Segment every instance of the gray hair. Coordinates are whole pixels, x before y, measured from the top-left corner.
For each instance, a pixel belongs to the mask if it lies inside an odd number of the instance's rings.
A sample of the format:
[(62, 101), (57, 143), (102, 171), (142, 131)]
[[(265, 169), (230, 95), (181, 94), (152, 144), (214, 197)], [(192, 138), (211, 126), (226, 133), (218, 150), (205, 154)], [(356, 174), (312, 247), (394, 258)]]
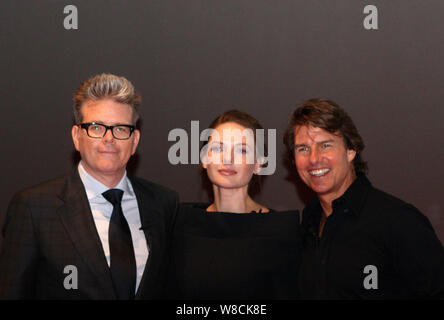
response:
[(75, 93), (73, 98), (74, 104), (74, 117), (77, 124), (81, 124), (82, 120), (81, 108), (86, 101), (91, 100), (96, 101), (104, 99), (111, 99), (117, 102), (130, 105), (132, 112), (133, 124), (135, 125), (139, 119), (140, 116), (138, 110), (141, 103), (141, 96), (136, 92), (132, 83), (124, 77), (104, 73), (102, 74), (96, 75), (82, 83)]

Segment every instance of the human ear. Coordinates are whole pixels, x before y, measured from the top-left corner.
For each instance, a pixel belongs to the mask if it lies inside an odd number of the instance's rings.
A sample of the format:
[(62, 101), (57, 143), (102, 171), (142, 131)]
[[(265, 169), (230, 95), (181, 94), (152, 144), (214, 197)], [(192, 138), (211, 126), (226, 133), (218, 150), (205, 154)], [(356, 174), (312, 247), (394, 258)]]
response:
[(259, 174), (259, 171), (260, 173), (262, 167), (265, 163), (265, 158), (263, 157), (259, 157), (256, 161), (255, 166), (254, 164), (254, 169), (253, 173), (255, 174)]
[(131, 155), (133, 155), (135, 153), (140, 140), (140, 131), (137, 129), (135, 129), (133, 133), (133, 143)]
[(78, 125), (73, 125), (71, 132), (72, 137), (75, 148), (77, 151), (81, 151), (79, 149), (79, 139), (80, 129)]
[(348, 149), (347, 152), (347, 154), (348, 162), (352, 162), (354, 159), (356, 155), (356, 151), (352, 149)]

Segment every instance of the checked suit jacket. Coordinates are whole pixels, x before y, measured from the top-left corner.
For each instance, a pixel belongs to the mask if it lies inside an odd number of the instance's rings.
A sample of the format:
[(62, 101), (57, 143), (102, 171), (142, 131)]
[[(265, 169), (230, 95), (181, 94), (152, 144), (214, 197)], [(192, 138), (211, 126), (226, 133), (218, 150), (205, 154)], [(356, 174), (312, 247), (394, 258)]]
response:
[[(84, 187), (77, 170), (70, 175), (49, 181), (17, 193), (10, 203), (3, 231), (4, 241), (0, 256), (0, 299), (98, 299), (102, 300), (117, 299), (113, 286), (110, 272), (95, 225)], [(178, 201), (177, 193), (166, 188), (139, 178), (129, 176), (137, 199), (141, 220), (141, 228), (144, 232), (149, 250), (149, 255), (135, 299), (159, 299), (163, 298), (170, 243), (170, 236), (176, 213)], [(67, 276), (73, 277), (73, 273), (64, 273), (65, 266), (75, 266), (77, 270), (77, 289), (66, 289), (64, 283)]]

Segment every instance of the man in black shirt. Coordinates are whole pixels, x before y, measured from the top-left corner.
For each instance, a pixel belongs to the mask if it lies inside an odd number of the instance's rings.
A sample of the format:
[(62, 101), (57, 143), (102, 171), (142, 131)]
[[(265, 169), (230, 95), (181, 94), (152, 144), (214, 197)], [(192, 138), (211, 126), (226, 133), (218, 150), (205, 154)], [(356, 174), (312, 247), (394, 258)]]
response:
[(302, 299), (389, 299), (444, 298), (444, 249), (427, 218), (415, 207), (373, 187), (366, 176), (367, 165), (361, 158), (364, 143), (353, 122), (346, 112), (332, 101), (319, 99), (310, 99), (296, 109), (290, 121), (284, 140), (301, 180), (317, 194), (303, 211), (304, 246), (301, 267), (299, 273), (299, 288)]

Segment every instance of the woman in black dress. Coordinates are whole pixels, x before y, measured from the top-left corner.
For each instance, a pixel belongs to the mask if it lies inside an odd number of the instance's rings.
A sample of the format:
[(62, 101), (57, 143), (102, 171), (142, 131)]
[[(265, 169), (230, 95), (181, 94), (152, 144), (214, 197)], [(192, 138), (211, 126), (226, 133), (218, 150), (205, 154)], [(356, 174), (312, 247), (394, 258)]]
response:
[(299, 215), (297, 211), (278, 212), (270, 209), (254, 201), (249, 194), (252, 184), (258, 181), (264, 158), (257, 147), (257, 130), (263, 128), (256, 119), (241, 111), (230, 110), (217, 117), (210, 126), (212, 132), (201, 153), (203, 173), (207, 175), (212, 185), (213, 203), (197, 203), (181, 204), (173, 234), (169, 291), (169, 298), (182, 299), (291, 299), (297, 298), (297, 286), (296, 282), (300, 253)]

